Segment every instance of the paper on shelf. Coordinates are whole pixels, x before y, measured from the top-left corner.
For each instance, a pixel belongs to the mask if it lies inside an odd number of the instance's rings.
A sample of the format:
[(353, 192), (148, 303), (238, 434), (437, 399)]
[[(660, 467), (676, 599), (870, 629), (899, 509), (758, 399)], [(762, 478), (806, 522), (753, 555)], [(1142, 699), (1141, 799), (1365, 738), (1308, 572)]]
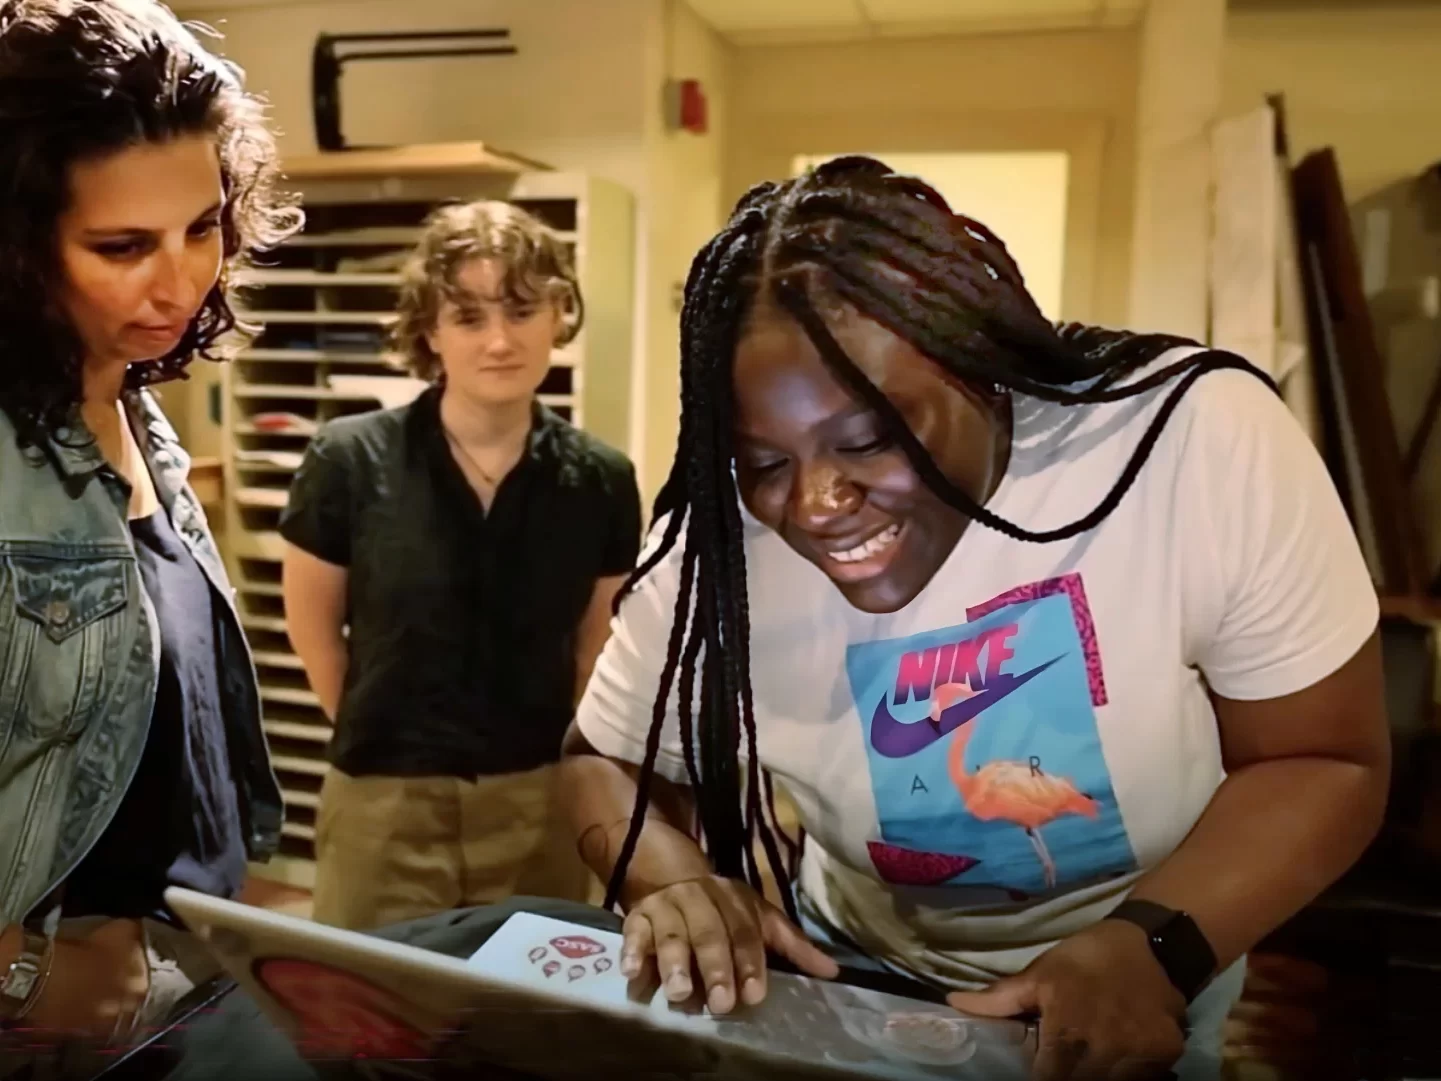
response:
[(316, 421), (291, 412), (273, 411), (253, 414), (250, 418), (249, 423), (254, 432), (260, 434), (314, 435), (320, 427)]
[(361, 397), (371, 397), (378, 401), (382, 408), (393, 408), (409, 404), (429, 385), (426, 381), (405, 376), (363, 375), (330, 375), (327, 382), (331, 389), (344, 394), (351, 394)]
[(235, 462), (246, 465), (265, 465), (283, 469), (298, 469), (303, 460), (303, 454), (299, 452), (275, 450), (256, 450), (238, 449), (234, 452)]

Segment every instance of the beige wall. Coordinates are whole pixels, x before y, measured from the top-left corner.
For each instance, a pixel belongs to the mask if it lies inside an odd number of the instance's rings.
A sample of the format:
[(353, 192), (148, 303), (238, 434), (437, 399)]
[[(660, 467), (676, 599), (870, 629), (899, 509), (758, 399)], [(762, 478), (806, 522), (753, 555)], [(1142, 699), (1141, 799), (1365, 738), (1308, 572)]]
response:
[[(631, 451), (647, 500), (664, 480), (673, 456), (678, 416), (678, 313), (671, 294), (683, 281), (693, 253), (720, 225), (723, 132), (726, 128), (729, 51), (679, 0), (385, 0), (347, 0), (277, 5), (261, 0), (234, 0), (218, 8), (181, 1), (182, 15), (214, 23), (226, 37), (220, 50), (246, 68), (250, 86), (270, 97), (284, 153), (308, 153), (314, 149), (309, 80), (309, 53), (317, 32), (507, 26), (520, 51), (515, 58), (356, 64), (343, 77), (344, 130), (351, 144), (387, 144), (480, 139), (562, 168), (586, 172), (621, 182), (637, 196), (636, 378), (633, 382)], [(667, 75), (702, 79), (711, 110), (709, 133), (698, 135), (664, 129), (662, 86)]]
[[(674, 447), (678, 393), (676, 293), (696, 249), (717, 229), (731, 203), (750, 183), (786, 174), (795, 155), (861, 149), (882, 152), (1064, 150), (1072, 161), (1062, 317), (1129, 323), (1137, 148), (1138, 31), (1106, 30), (783, 46), (728, 47), (676, 0), (326, 0), (316, 3), (180, 0), (181, 14), (215, 23), (226, 36), (222, 50), (247, 68), (251, 86), (269, 95), (286, 153), (312, 151), (308, 54), (317, 31), (505, 25), (521, 49), (516, 58), (356, 65), (344, 77), (345, 130), (354, 143), (389, 143), (480, 138), (550, 162), (617, 180), (638, 198), (637, 378), (632, 413), (637, 419), (631, 448), (649, 495), (664, 479)], [(1441, 12), (1380, 10), (1366, 13), (1242, 14), (1229, 17), (1224, 58), (1223, 112), (1248, 108), (1270, 89), (1286, 92), (1295, 149), (1336, 144), (1352, 199), (1441, 157)], [(665, 75), (701, 78), (711, 107), (711, 130), (700, 136), (663, 130), (661, 87)], [(204, 373), (186, 391), (193, 410), (204, 408)]]
[[(784, 175), (794, 154), (856, 148), (902, 151), (1059, 149), (1070, 154), (1072, 187), (1067, 209), (1067, 267), (1062, 316), (1123, 322), (1127, 297), (1134, 139), (1135, 34), (1119, 31), (1013, 35), (842, 45), (731, 49), (676, 0), (412, 0), (341, 0), (278, 4), (265, 0), (179, 0), (181, 14), (215, 24), (226, 37), (220, 49), (247, 69), (250, 85), (270, 97), (284, 153), (313, 151), (308, 58), (316, 32), (504, 25), (521, 50), (515, 58), (355, 65), (343, 77), (344, 128), (352, 143), (398, 143), (478, 138), (549, 162), (615, 179), (636, 193), (638, 209), (635, 423), (631, 447), (648, 498), (671, 466), (678, 413), (678, 292), (695, 251), (720, 226), (732, 200), (753, 180)], [(661, 87), (666, 76), (701, 78), (711, 109), (709, 133), (698, 135), (664, 130)], [(205, 375), (187, 390), (193, 410), (203, 407)]]
[[(690, 144), (660, 134), (661, 67), (672, 50), (679, 68), (709, 71), (708, 34), (691, 19), (681, 19), (669, 47), (661, 16), (662, 0), (461, 0), (327, 0), (317, 3), (181, 0), (176, 7), (184, 17), (211, 23), (225, 36), (218, 49), (246, 69), (249, 87), (268, 96), (285, 155), (315, 151), (310, 101), (310, 52), (317, 33), (505, 26), (520, 50), (515, 57), (360, 63), (348, 67), (342, 81), (343, 129), (350, 144), (398, 144), (478, 139), (564, 169), (582, 171), (619, 182), (637, 196), (636, 370), (633, 416), (640, 417), (653, 386), (659, 406), (657, 446), (674, 437), (674, 320), (654, 305), (664, 293), (651, 283), (672, 272), (673, 246), (653, 238), (678, 234), (675, 220), (684, 216), (668, 194), (684, 174), (698, 170), (703, 180), (720, 175), (718, 165), (704, 163), (719, 141), (714, 134)], [(668, 468), (672, 447), (666, 444), (662, 461), (650, 461), (645, 422), (640, 420), (629, 448), (649, 489)], [(201, 372), (186, 402), (169, 403), (180, 413), (197, 411), (213, 372)], [(219, 453), (219, 447), (191, 439), (194, 453)]]
[(1254, 107), (1265, 93), (1279, 91), (1285, 94), (1293, 157), (1323, 146), (1336, 147), (1348, 199), (1356, 200), (1441, 159), (1441, 8), (1389, 8), (1379, 2), (1373, 11), (1232, 14), (1228, 20), (1224, 70), (1224, 109), (1233, 114)]
[(1067, 248), (1062, 317), (1120, 323), (1127, 312), (1135, 144), (1136, 34), (1130, 30), (998, 35), (787, 46), (758, 46), (735, 50), (725, 180), (727, 202), (760, 180), (785, 176), (797, 155), (850, 151), (897, 152), (1063, 150), (1071, 156), (1071, 191), (1067, 211)]
[[(721, 227), (721, 185), (730, 98), (732, 51), (679, 0), (662, 0), (654, 41), (656, 79), (646, 103), (645, 124), (648, 170), (647, 238), (642, 285), (645, 309), (642, 322), (646, 361), (641, 400), (633, 400), (632, 416), (638, 417), (632, 441), (642, 450), (639, 466), (643, 491), (649, 500), (664, 481), (674, 456), (679, 413), (679, 299), (694, 254)], [(700, 79), (709, 106), (709, 127), (705, 135), (664, 129), (661, 90), (666, 77)]]
[(559, 168), (583, 169), (639, 189), (646, 175), (640, 133), (648, 86), (642, 46), (653, 18), (654, 0), (545, 0), (328, 0), (318, 3), (182, 0), (176, 6), (185, 17), (213, 23), (225, 35), (220, 50), (246, 68), (250, 86), (270, 96), (284, 152), (305, 154), (315, 150), (310, 107), (310, 53), (317, 33), (507, 26), (520, 52), (515, 56), (396, 62), (362, 62), (348, 66), (342, 80), (344, 131), (351, 144), (392, 144), (478, 139), (537, 158)]
[(1198, 341), (1207, 340), (1211, 227), (1211, 131), (1219, 113), (1226, 13), (1225, 0), (1151, 0), (1140, 31), (1137, 106), (1133, 241), (1128, 327), (1140, 331), (1179, 334)]

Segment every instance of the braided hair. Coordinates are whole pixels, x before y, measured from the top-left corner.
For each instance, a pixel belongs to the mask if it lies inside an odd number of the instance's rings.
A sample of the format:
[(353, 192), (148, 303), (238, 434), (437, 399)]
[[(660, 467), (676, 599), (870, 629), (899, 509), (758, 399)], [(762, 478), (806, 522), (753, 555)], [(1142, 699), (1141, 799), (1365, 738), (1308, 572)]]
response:
[[(790, 888), (802, 841), (787, 837), (777, 824), (771, 782), (760, 770), (750, 677), (749, 618), (742, 522), (734, 475), (732, 362), (744, 320), (757, 298), (767, 294), (801, 326), (838, 382), (873, 412), (921, 478), (942, 500), (979, 523), (1018, 540), (1040, 543), (1071, 538), (1103, 522), (1127, 493), (1183, 395), (1205, 371), (1236, 367), (1271, 380), (1236, 355), (1198, 351), (1133, 380), (1124, 380), (1170, 349), (1197, 344), (1185, 338), (1051, 323), (1040, 311), (1003, 243), (983, 225), (953, 212), (935, 189), (870, 157), (839, 157), (785, 183), (762, 183), (739, 200), (726, 227), (695, 257), (686, 283), (681, 321), (681, 413), (675, 462), (654, 503), (654, 520), (666, 519), (661, 539), (620, 591), (616, 606), (669, 552), (682, 542), (679, 590), (641, 768), (635, 811), (607, 891), (606, 906), (614, 906), (642, 831), (670, 696), (676, 690), (682, 750), (696, 805), (698, 834), (717, 873), (762, 888), (755, 841), (760, 842), (791, 919), (797, 917)], [(1181, 373), (1112, 489), (1089, 514), (1064, 526), (1035, 531), (999, 518), (943, 474), (891, 402), (860, 370), (834, 339), (817, 305), (848, 304), (902, 338), (954, 377), (976, 386), (993, 386), (1066, 405), (1117, 401), (1154, 389)]]

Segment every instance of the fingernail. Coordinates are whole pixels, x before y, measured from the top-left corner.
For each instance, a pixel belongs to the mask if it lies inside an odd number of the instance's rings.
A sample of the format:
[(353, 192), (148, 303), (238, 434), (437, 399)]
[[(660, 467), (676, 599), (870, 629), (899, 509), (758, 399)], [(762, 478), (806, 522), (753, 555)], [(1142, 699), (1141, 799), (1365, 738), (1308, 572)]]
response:
[(665, 986), (668, 997), (675, 999), (688, 997), (692, 988), (690, 978), (681, 967), (675, 967), (666, 979)]
[(628, 979), (632, 979), (640, 974), (641, 965), (638, 957), (633, 953), (627, 953), (622, 955), (620, 963), (620, 972)]
[(760, 981), (753, 977), (745, 979), (741, 991), (743, 1000), (748, 1004), (753, 1005), (758, 1004), (764, 998), (764, 988)]
[(717, 985), (710, 989), (708, 997), (708, 1003), (710, 1010), (714, 1013), (724, 1013), (729, 1011), (733, 1005), (733, 998), (730, 988), (725, 985)]

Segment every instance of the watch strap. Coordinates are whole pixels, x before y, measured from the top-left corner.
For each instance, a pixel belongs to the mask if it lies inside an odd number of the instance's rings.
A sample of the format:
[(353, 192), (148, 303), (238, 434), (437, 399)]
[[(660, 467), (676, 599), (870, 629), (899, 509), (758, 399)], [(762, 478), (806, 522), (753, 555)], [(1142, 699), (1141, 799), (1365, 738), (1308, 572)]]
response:
[(11, 1025), (23, 1019), (34, 1005), (43, 990), (53, 959), (54, 940), (29, 928), (23, 928), (20, 950), (0, 979), (0, 1025)]
[(1151, 950), (1167, 977), (1189, 1004), (1216, 974), (1217, 960), (1214, 950), (1196, 923), (1187, 913), (1145, 900), (1126, 900), (1105, 918), (1131, 923), (1145, 932)]
[(57, 887), (21, 924), (21, 942), (16, 956), (0, 976), (0, 1027), (12, 1026), (28, 1014), (42, 993), (53, 962), (54, 945), (62, 910), (61, 899), (63, 887)]
[(1177, 914), (1177, 910), (1169, 908), (1156, 902), (1127, 899), (1110, 913), (1107, 918), (1118, 919), (1134, 924), (1147, 932), (1148, 936), (1158, 931)]

